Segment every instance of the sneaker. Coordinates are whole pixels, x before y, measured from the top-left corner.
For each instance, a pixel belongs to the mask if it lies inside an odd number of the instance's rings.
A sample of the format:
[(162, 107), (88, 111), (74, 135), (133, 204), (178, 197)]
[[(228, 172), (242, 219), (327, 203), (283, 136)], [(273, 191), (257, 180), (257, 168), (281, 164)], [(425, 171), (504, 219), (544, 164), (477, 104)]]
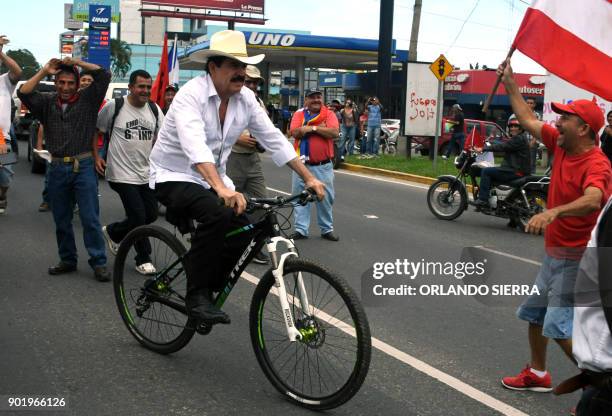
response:
[(151, 262), (147, 262), (140, 265), (135, 266), (135, 270), (139, 273), (143, 275), (152, 275), (156, 273), (156, 269), (152, 263)]
[(269, 258), (266, 254), (261, 251), (255, 255), (253, 259), (253, 262), (258, 264), (262, 264), (264, 265), (269, 263)]
[(2, 215), (6, 213), (7, 204), (7, 200), (6, 197), (2, 199), (0, 199), (0, 215)]
[(532, 372), (530, 367), (527, 365), (516, 377), (504, 377), (502, 380), (502, 385), (509, 389), (523, 391), (546, 392), (552, 391), (552, 383), (550, 374), (548, 371), (542, 378)]
[(287, 237), (290, 239), (295, 240), (299, 240), (306, 239), (309, 237), (298, 232), (297, 231)]
[(118, 250), (119, 245), (113, 241), (108, 233), (107, 228), (107, 226), (103, 226), (102, 229), (102, 233), (107, 243), (110, 252), (114, 255), (116, 255)]
[(46, 202), (42, 202), (39, 207), (38, 210), (40, 212), (45, 212), (49, 211), (49, 204)]

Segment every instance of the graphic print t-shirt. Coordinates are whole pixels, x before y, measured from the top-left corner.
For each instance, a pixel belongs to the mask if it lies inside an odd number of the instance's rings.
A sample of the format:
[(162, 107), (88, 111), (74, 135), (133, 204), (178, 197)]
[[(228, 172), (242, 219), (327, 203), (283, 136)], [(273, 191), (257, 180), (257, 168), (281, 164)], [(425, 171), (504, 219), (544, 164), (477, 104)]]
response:
[[(149, 182), (149, 156), (151, 152), (155, 135), (161, 126), (163, 119), (163, 112), (158, 107), (158, 121), (156, 127), (155, 116), (148, 105), (141, 107), (132, 106), (126, 98), (122, 107), (115, 120), (114, 127), (110, 139), (105, 177), (108, 181), (141, 185)], [(111, 100), (104, 107), (98, 115), (97, 128), (105, 133), (110, 127), (115, 108), (115, 101)]]

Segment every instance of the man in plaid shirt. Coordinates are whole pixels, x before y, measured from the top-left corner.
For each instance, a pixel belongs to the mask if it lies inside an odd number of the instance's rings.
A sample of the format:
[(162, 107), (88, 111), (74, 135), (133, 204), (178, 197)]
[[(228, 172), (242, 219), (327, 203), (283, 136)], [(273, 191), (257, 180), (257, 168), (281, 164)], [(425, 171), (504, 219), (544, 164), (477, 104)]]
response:
[[(107, 270), (105, 247), (100, 224), (97, 180), (92, 153), (93, 146), (97, 145), (96, 127), (97, 115), (110, 81), (110, 73), (97, 65), (66, 57), (64, 60), (52, 59), (18, 90), (18, 96), (36, 118), (41, 121), (45, 131), (46, 147), (51, 154), (48, 190), (51, 206), (56, 227), (56, 235), (60, 260), (58, 264), (49, 268), (49, 274), (54, 275), (76, 271), (77, 253), (72, 225), (73, 209), (73, 200), (77, 202), (84, 235), (84, 243), (90, 257), (89, 264), (93, 269), (95, 278), (100, 281), (110, 281), (110, 274)], [(38, 83), (49, 75), (55, 75), (56, 93), (41, 93), (35, 90)], [(94, 79), (93, 84), (88, 88), (79, 91), (79, 72), (77, 67), (90, 72)]]

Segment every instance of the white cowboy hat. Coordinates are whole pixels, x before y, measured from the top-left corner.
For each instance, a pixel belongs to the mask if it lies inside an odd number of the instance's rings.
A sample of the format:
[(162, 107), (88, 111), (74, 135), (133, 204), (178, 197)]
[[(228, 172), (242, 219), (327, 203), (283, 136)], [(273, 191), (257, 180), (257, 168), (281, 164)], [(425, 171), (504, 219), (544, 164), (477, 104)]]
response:
[(250, 57), (247, 54), (245, 35), (241, 31), (225, 30), (213, 34), (210, 40), (209, 49), (205, 49), (194, 52), (189, 57), (190, 61), (207, 63), (208, 58), (214, 56), (224, 56), (247, 64), (254, 65), (259, 63), (265, 58), (264, 54), (255, 55)]
[(251, 79), (255, 79), (257, 80), (264, 81), (264, 79), (261, 74), (259, 70), (256, 66), (252, 65), (247, 65), (247, 66), (245, 70), (246, 76)]

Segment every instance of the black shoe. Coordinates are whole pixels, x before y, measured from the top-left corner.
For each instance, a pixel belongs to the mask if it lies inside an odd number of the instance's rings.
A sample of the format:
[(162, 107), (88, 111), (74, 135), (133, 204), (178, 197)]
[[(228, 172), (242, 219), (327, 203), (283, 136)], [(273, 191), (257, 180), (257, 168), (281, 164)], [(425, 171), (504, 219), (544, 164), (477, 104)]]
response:
[(297, 232), (295, 232), (289, 236), (289, 239), (296, 240), (308, 239), (308, 236), (306, 236), (296, 231)]
[(94, 276), (98, 281), (102, 282), (106, 282), (111, 280), (111, 273), (108, 271), (106, 266), (99, 266), (94, 268)]
[(479, 199), (477, 199), (475, 200), (470, 202), (470, 204), (474, 206), (477, 209), (485, 209), (490, 207), (488, 202), (487, 201), (483, 201)]
[(77, 270), (76, 264), (72, 264), (61, 261), (56, 265), (51, 267), (49, 267), (48, 272), (50, 275), (58, 275), (76, 271), (76, 268)]
[(269, 263), (269, 257), (262, 251), (261, 251), (255, 255), (253, 259), (253, 262), (258, 264), (262, 264), (265, 265)]
[(331, 241), (339, 241), (339, 236), (338, 236), (331, 231), (327, 233), (321, 235), (322, 238)]
[(186, 298), (186, 305), (188, 313), (190, 316), (203, 321), (209, 324), (218, 324), (216, 323), (228, 324), (231, 322), (230, 317), (225, 313), (217, 308), (212, 302), (206, 290), (201, 291), (197, 291), (192, 294), (189, 294)]

